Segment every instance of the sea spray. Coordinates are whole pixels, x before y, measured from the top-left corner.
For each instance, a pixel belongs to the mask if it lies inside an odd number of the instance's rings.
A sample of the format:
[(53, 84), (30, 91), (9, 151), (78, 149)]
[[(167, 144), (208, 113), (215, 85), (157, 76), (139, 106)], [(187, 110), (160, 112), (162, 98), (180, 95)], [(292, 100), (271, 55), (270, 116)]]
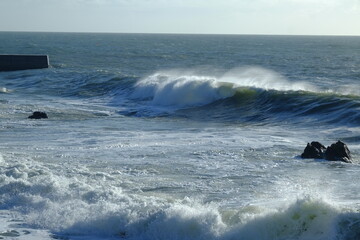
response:
[(152, 75), (144, 79), (137, 83), (135, 91), (131, 96), (135, 98), (150, 99), (153, 105), (180, 107), (191, 107), (208, 104), (219, 99), (229, 97), (233, 95), (235, 91), (219, 91), (216, 78), (208, 76), (186, 75), (169, 75), (160, 73)]
[[(226, 235), (226, 239), (256, 239), (260, 240), (283, 239), (324, 239), (336, 239), (337, 232), (334, 228), (336, 224), (335, 220), (339, 213), (340, 213), (338, 209), (324, 201), (313, 199), (307, 197), (305, 198), (299, 199), (294, 203), (273, 209), (268, 209), (264, 206), (254, 214), (247, 216), (247, 221), (246, 221), (234, 226)], [(231, 219), (236, 216), (240, 221), (244, 214), (250, 215), (248, 213), (241, 211), (236, 214), (239, 214), (227, 218)]]
[(233, 83), (237, 86), (257, 88), (267, 90), (290, 91), (317, 91), (315, 86), (305, 81), (290, 81), (284, 76), (279, 73), (272, 70), (256, 66), (250, 67), (241, 67), (232, 69), (226, 72), (223, 76), (219, 78), (219, 81)]
[(227, 71), (222, 76), (202, 75), (194, 71), (187, 70), (167, 71), (158, 72), (142, 79), (135, 84), (135, 89), (131, 97), (137, 99), (150, 100), (152, 105), (161, 106), (171, 106), (176, 108), (193, 107), (208, 104), (221, 99), (232, 97), (236, 92), (238, 88), (247, 87), (267, 90), (271, 89), (281, 91), (304, 91), (315, 90), (311, 84), (304, 82), (289, 82), (286, 78), (275, 72), (270, 70), (258, 67), (249, 67), (247, 68), (238, 68)]

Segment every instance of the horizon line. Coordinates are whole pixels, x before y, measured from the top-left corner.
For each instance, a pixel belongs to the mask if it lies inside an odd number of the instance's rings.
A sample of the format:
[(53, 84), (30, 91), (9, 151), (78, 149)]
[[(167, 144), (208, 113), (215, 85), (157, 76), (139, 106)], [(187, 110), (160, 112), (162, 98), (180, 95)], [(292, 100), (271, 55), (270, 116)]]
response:
[(80, 34), (128, 34), (151, 35), (227, 35), (232, 36), (230, 35), (257, 36), (313, 36), (320, 37), (322, 36), (327, 37), (325, 36), (331, 37), (329, 36), (336, 37), (360, 37), (360, 35), (344, 34), (294, 34), (272, 33), (194, 33), (172, 32), (115, 32), (87, 31), (45, 31), (39, 30), (41, 31), (34, 30), (36, 31), (26, 30), (0, 30), (0, 33), (8, 32), (9, 33), (57, 33)]

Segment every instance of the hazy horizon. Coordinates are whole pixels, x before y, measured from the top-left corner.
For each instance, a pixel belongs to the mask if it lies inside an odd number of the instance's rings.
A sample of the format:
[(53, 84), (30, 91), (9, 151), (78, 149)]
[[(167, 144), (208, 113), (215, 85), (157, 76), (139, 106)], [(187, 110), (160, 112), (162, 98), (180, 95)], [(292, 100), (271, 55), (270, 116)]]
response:
[(360, 36), (360, 0), (241, 0), (230, 0), (226, 1), (212, 0), (100, 0), (0, 0), (0, 31), (55, 32), (116, 33), (147, 33), (170, 34), (196, 34), (273, 35), (315, 35)]
[(147, 35), (145, 34), (152, 35), (205, 35), (227, 35), (231, 36), (232, 35), (236, 36), (237, 35), (242, 36), (240, 35), (247, 36), (302, 36), (306, 37), (307, 36), (312, 37), (310, 36), (317, 37), (327, 37), (325, 36), (332, 37), (360, 37), (360, 33), (359, 35), (352, 35), (342, 34), (344, 35), (338, 34), (339, 35), (333, 34), (317, 34), (319, 35), (313, 34), (258, 34), (236, 33), (191, 33), (163, 32), (165, 33), (157, 32), (105, 32), (97, 31), (99, 32), (71, 31), (1, 31), (0, 29), (0, 32), (17, 33), (57, 33), (62, 34), (60, 33), (79, 34), (132, 34)]

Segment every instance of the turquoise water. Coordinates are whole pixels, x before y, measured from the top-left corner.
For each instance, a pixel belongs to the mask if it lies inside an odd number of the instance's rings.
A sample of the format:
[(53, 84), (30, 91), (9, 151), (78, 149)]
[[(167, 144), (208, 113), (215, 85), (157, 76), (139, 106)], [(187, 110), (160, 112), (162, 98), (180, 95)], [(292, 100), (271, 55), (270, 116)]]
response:
[[(49, 54), (51, 68), (43, 69), (0, 73), (0, 116), (1, 120), (0, 169), (0, 237), (30, 239), (293, 239), (360, 239), (359, 188), (356, 180), (359, 174), (360, 108), (360, 37), (201, 35), (99, 34), (39, 33), (4, 33), (0, 34), (0, 54)], [(353, 157), (353, 164), (299, 158), (308, 141), (319, 141), (327, 146), (339, 139), (347, 143)], [(47, 112), (49, 119), (35, 120), (26, 119), (36, 110)]]

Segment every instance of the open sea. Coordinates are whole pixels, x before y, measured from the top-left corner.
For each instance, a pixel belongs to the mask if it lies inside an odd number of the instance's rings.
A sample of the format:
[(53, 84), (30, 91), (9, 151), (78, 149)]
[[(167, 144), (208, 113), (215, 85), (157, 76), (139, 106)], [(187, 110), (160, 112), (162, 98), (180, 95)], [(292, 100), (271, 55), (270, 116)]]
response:
[[(188, 35), (140, 34), (41, 33), (0, 32), (0, 54), (49, 54), (51, 67), (46, 69), (0, 72), (0, 239), (132, 240), (360, 240), (360, 37), (316, 36)], [(303, 159), (299, 157), (308, 142), (318, 141), (328, 146), (338, 140), (345, 141), (351, 152), (354, 163), (334, 162), (316, 159)], [(37, 120), (27, 118), (35, 111), (45, 111), (49, 118)]]

